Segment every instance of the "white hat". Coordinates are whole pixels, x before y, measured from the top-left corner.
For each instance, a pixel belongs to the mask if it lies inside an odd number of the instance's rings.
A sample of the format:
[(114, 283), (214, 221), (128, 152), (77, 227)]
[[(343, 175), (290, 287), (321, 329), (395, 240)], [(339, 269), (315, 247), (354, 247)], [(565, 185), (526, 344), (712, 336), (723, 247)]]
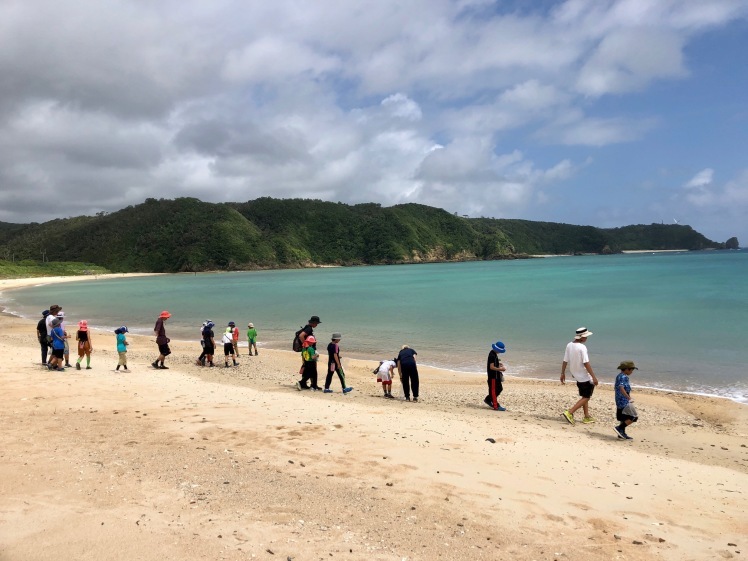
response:
[(64, 311), (60, 311), (57, 313), (57, 317), (60, 318), (64, 318), (65, 316), (65, 315)]
[(588, 331), (586, 327), (581, 327), (576, 330), (575, 339), (576, 340), (577, 340), (588, 337), (594, 333), (590, 331)]

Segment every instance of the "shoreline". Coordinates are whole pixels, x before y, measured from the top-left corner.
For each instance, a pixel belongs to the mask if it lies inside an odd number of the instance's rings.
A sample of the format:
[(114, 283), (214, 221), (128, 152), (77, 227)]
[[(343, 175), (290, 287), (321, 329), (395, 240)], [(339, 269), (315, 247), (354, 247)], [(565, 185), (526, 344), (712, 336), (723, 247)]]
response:
[[(445, 555), (452, 561), (570, 559), (589, 561), (612, 559), (675, 561), (739, 556), (748, 519), (742, 489), (748, 488), (748, 409), (721, 399), (632, 390), (641, 416), (628, 442), (615, 439), (612, 389), (599, 386), (589, 404), (597, 423), (569, 425), (559, 413), (577, 399), (574, 385), (507, 377), (501, 401), (509, 410), (500, 414), (484, 406), (486, 379), (419, 366), (422, 387), (420, 403), (383, 399), (368, 361), (344, 358), (347, 381), (356, 389), (345, 396), (333, 379), (334, 394), (294, 390), (300, 358), (291, 351), (260, 348), (259, 356), (240, 355), (238, 368), (201, 368), (194, 366), (195, 342), (173, 341), (168, 371), (149, 368), (156, 349), (149, 335), (129, 335), (128, 373), (115, 373), (114, 335), (94, 329), (92, 370), (50, 372), (40, 366), (34, 320), (0, 314), (0, 349), (7, 358), (0, 365), (0, 421), (5, 429), (0, 434), (0, 509), (3, 513), (0, 547), (2, 558), (37, 561), (57, 559), (128, 561), (132, 559), (259, 559), (432, 560)], [(396, 379), (392, 394), (401, 393)]]
[[(35, 277), (8, 279), (0, 279), (0, 295), (5, 291), (9, 291), (43, 285), (91, 280), (100, 280), (170, 275), (172, 273), (116, 273), (104, 275), (89, 275), (46, 277)], [(748, 405), (748, 399), (729, 395), (724, 395), (702, 391), (631, 384), (636, 389), (654, 392), (682, 394), (725, 400), (741, 406)], [(482, 378), (485, 374), (479, 370), (473, 371), (453, 369), (445, 366), (429, 365), (421, 363), (421, 367), (426, 366), (432, 370), (459, 375)], [(543, 378), (527, 375), (520, 376), (507, 374), (508, 378), (519, 380), (535, 380), (549, 384), (559, 384), (556, 377)], [(377, 356), (366, 356), (359, 353), (355, 353), (346, 357), (361, 363), (370, 363), (374, 365), (381, 359)], [(38, 320), (23, 316), (0, 305), (0, 313), (27, 321), (35, 322)], [(297, 354), (282, 348), (260, 344), (260, 349), (283, 353), (287, 352), (291, 355)], [(173, 341), (194, 346), (197, 340), (173, 338)], [(669, 252), (686, 250), (651, 250), (655, 252)], [(650, 250), (635, 250), (631, 253), (648, 253)], [(131, 333), (131, 336), (148, 337), (148, 335)], [(601, 387), (606, 385), (613, 386), (610, 382), (601, 382)], [(180, 275), (193, 273), (175, 273)]]

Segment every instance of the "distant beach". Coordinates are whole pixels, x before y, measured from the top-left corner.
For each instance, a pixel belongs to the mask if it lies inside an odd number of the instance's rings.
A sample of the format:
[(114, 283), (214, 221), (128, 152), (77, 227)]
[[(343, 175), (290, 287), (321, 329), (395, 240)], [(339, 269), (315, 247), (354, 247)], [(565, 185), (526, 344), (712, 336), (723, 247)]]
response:
[[(114, 276), (103, 281), (38, 286), (38, 279), (22, 291), (5, 290), (0, 303), (22, 316), (34, 318), (42, 305), (64, 300), (71, 318), (86, 318), (96, 327), (112, 329), (125, 322), (135, 334), (150, 334), (158, 311), (169, 308), (171, 338), (197, 342), (200, 323), (211, 317), (219, 326), (232, 319), (241, 326), (252, 320), (259, 330), (261, 348), (288, 349), (290, 337), (313, 313), (322, 316), (321, 332), (324, 341), (334, 331), (343, 332), (347, 357), (375, 360), (393, 356), (404, 342), (419, 350), (421, 363), (469, 375), (482, 375), (486, 350), (494, 340), (503, 340), (510, 348), (506, 359), (514, 376), (556, 380), (560, 357), (573, 329), (584, 324), (596, 333), (589, 344), (603, 383), (612, 383), (616, 366), (623, 357), (639, 361), (643, 370), (639, 384), (664, 390), (721, 396), (748, 404), (748, 384), (743, 373), (748, 354), (741, 337), (747, 327), (741, 310), (748, 304), (748, 295), (738, 288), (748, 271), (748, 254), (741, 252), (703, 252), (638, 254), (510, 261), (261, 271), (133, 278)], [(721, 337), (711, 340), (708, 326), (721, 325)], [(710, 339), (710, 346), (693, 346), (692, 340)], [(641, 337), (643, 324), (649, 336)]]

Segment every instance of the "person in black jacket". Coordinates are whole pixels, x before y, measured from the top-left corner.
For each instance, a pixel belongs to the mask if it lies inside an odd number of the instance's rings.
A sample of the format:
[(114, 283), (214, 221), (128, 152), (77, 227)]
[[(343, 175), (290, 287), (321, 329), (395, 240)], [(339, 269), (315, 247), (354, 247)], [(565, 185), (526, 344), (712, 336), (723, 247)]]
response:
[(401, 350), (398, 355), (396, 362), (406, 401), (411, 401), (410, 395), (412, 389), (413, 398), (413, 402), (418, 402), (419, 390), (419, 376), (415, 357), (418, 353), (407, 345), (403, 345)]
[(505, 411), (507, 410), (498, 403), (498, 396), (503, 392), (503, 374), (505, 367), (500, 361), (499, 354), (503, 354), (506, 350), (504, 343), (497, 341), (492, 347), (487, 359), (487, 379), (489, 392), (484, 401), (487, 405), (497, 411)]
[(37, 325), (37, 336), (41, 350), (42, 367), (47, 365), (47, 357), (49, 346), (46, 324), (46, 318), (50, 313), (49, 309), (42, 312), (42, 318)]

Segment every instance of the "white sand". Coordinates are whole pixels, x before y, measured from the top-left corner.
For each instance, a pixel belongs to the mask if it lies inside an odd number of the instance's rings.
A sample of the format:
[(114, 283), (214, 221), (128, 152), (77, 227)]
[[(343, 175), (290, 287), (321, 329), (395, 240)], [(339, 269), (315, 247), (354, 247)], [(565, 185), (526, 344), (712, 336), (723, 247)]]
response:
[[(502, 401), (510, 410), (499, 414), (482, 405), (486, 382), (458, 374), (422, 369), (421, 404), (384, 400), (370, 370), (376, 364), (344, 360), (353, 393), (343, 396), (335, 378), (333, 395), (293, 390), (299, 359), (295, 353), (262, 350), (259, 357), (242, 356), (239, 368), (200, 368), (193, 365), (199, 345), (176, 343), (166, 371), (148, 368), (156, 350), (151, 337), (130, 337), (129, 374), (112, 372), (117, 360), (113, 334), (93, 332), (93, 369), (52, 373), (41, 367), (34, 323), (3, 315), (0, 319), (1, 380), (0, 513), (0, 560), (267, 559), (425, 560), (552, 559), (700, 560), (745, 557), (748, 532), (748, 408), (725, 400), (652, 392), (634, 392), (643, 419), (629, 431), (635, 441), (619, 441), (613, 433), (613, 400), (610, 388), (598, 388), (590, 404), (596, 424), (569, 426), (559, 414), (576, 400), (575, 386), (507, 379)], [(23, 281), (0, 281), (1, 290), (23, 285)]]

